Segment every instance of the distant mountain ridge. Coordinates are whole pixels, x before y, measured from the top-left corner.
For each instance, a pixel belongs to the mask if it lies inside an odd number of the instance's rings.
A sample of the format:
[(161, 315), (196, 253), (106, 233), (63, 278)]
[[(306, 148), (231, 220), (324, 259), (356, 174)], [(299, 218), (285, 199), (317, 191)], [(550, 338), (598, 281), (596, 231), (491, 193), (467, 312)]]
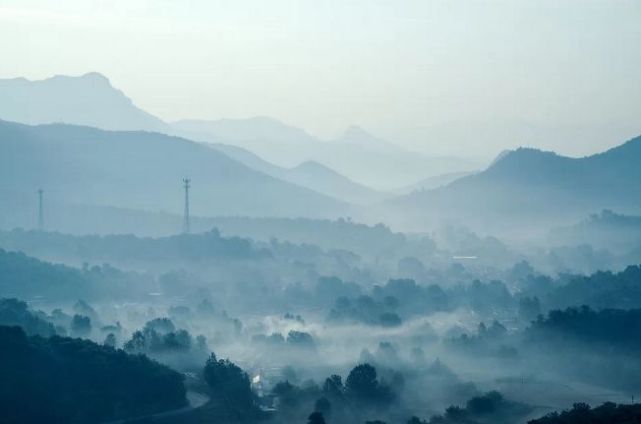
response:
[(24, 78), (0, 79), (0, 119), (29, 124), (64, 123), (89, 126), (110, 130), (143, 130), (161, 132), (167, 132), (171, 129), (165, 122), (135, 106), (131, 99), (122, 92), (113, 87), (108, 79), (100, 73), (93, 72), (77, 77), (58, 75), (44, 80), (32, 81)]
[(171, 124), (174, 130), (203, 135), (226, 142), (261, 142), (273, 141), (285, 143), (297, 143), (314, 142), (315, 138), (302, 129), (285, 124), (273, 118), (262, 116), (251, 117), (253, 118), (241, 119), (200, 120), (192, 119), (187, 119), (174, 122)]
[(641, 254), (641, 215), (622, 215), (610, 210), (604, 210), (599, 213), (592, 214), (588, 217), (573, 225), (551, 229), (548, 237), (549, 241), (557, 245), (589, 245), (595, 248), (605, 248), (622, 253), (627, 253), (634, 248)]
[[(55, 123), (89, 126), (109, 130), (141, 130), (188, 136), (194, 139), (215, 137), (225, 143), (245, 141), (253, 141), (271, 149), (270, 140), (296, 145), (317, 142), (314, 138), (301, 129), (287, 125), (268, 117), (257, 117), (244, 120), (224, 119), (216, 121), (187, 120), (170, 125), (136, 107), (130, 99), (112, 85), (106, 77), (94, 72), (77, 77), (58, 76), (38, 81), (32, 81), (22, 78), (0, 80), (0, 119), (33, 125)], [(253, 169), (271, 176), (345, 201), (359, 203), (383, 199), (381, 194), (353, 182), (328, 169), (324, 174), (315, 173), (318, 178), (331, 178), (326, 182), (306, 177), (304, 170), (289, 171), (265, 161), (251, 152), (239, 147), (224, 149), (219, 144), (219, 150)], [(193, 132), (179, 130), (183, 124), (192, 128)], [(202, 136), (202, 131), (209, 135)]]
[[(11, 227), (8, 222), (20, 222), (25, 211), (16, 207), (26, 192), (35, 201), (34, 194), (38, 188), (44, 188), (48, 201), (79, 204), (182, 213), (182, 194), (181, 181), (186, 175), (192, 179), (192, 212), (202, 216), (225, 215), (274, 216), (301, 216), (334, 217), (347, 215), (350, 209), (347, 204), (294, 184), (282, 181), (254, 170), (209, 147), (184, 139), (151, 132), (119, 132), (99, 130), (95, 128), (57, 124), (34, 126), (0, 121), (0, 190), (5, 201), (0, 207), (0, 227)], [(32, 202), (27, 211), (33, 213), (35, 206)]]
[(582, 158), (571, 158), (530, 148), (521, 148), (504, 154), (484, 171), (459, 179), (444, 187), (424, 192), (416, 192), (388, 202), (388, 206), (416, 224), (431, 225), (450, 222), (465, 223), (480, 228), (498, 230), (519, 227), (524, 231), (540, 224), (561, 225), (572, 223), (588, 214), (607, 209), (617, 210), (627, 214), (640, 214), (641, 207), (641, 137), (636, 137), (619, 146), (598, 154)]
[(315, 191), (349, 203), (363, 205), (371, 204), (382, 200), (390, 196), (385, 193), (379, 192), (354, 182), (342, 175), (323, 165), (313, 161), (308, 161), (292, 168), (280, 167), (264, 160), (247, 150), (234, 146), (222, 144), (212, 143), (211, 147), (220, 151), (251, 168), (276, 178), (311, 189)]
[[(342, 135), (332, 140), (321, 140), (301, 130), (298, 137), (292, 137), (296, 132), (290, 125), (270, 125), (271, 131), (260, 138), (249, 137), (223, 138), (228, 120), (217, 121), (181, 121), (173, 125), (177, 134), (200, 141), (227, 144), (249, 150), (265, 160), (282, 167), (291, 168), (308, 161), (317, 162), (359, 184), (383, 191), (391, 190), (414, 183), (425, 178), (451, 172), (472, 171), (480, 165), (474, 162), (452, 157), (428, 157), (416, 152), (409, 151), (390, 142), (374, 136), (357, 126), (349, 127)], [(245, 126), (251, 128), (266, 118), (250, 118), (245, 120), (234, 120), (233, 124), (240, 127)], [(254, 131), (248, 133), (254, 135)]]
[[(327, 194), (354, 193), (358, 198), (348, 200), (359, 203), (381, 198), (376, 191), (363, 186), (377, 186), (379, 190), (386, 190), (413, 183), (428, 176), (445, 172), (474, 169), (476, 165), (452, 158), (429, 158), (402, 148), (372, 135), (358, 127), (350, 127), (337, 140), (328, 141), (320, 140), (301, 129), (264, 116), (245, 119), (185, 120), (169, 124), (137, 107), (123, 92), (115, 88), (105, 76), (94, 72), (77, 77), (58, 76), (38, 81), (33, 81), (22, 78), (0, 80), (0, 119), (32, 125), (58, 123), (89, 126), (105, 130), (150, 131), (179, 136), (198, 141), (228, 145), (249, 151), (245, 156), (256, 155), (263, 161), (272, 163), (282, 168), (292, 168), (309, 161), (318, 163), (332, 170), (323, 175), (332, 179), (307, 187)], [(339, 181), (333, 174), (339, 174), (347, 178), (335, 188)], [(304, 180), (297, 175), (298, 185)], [(262, 172), (266, 169), (254, 168)]]
[(435, 189), (449, 184), (459, 179), (472, 174), (472, 172), (457, 172), (453, 173), (449, 173), (427, 178), (408, 186), (402, 187), (394, 191), (396, 194), (403, 195), (409, 194), (415, 191), (422, 191)]

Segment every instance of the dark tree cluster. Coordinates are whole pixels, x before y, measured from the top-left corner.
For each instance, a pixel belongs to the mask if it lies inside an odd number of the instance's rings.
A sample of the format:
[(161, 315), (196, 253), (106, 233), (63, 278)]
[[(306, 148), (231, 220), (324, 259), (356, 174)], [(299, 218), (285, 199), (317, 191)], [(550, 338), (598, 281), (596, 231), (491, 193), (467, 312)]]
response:
[(641, 423), (641, 404), (623, 405), (619, 405), (609, 402), (595, 408), (591, 408), (588, 404), (581, 403), (574, 404), (572, 409), (560, 413), (554, 412), (549, 414), (541, 418), (529, 421), (528, 424), (629, 424), (637, 424)]
[(141, 355), (129, 355), (123, 351), (98, 345), (90, 341), (56, 336), (45, 338), (38, 336), (28, 337), (21, 328), (0, 326), (0, 400), (1, 422), (6, 423), (94, 423), (137, 416), (141, 416), (183, 407), (186, 402), (182, 375)]
[(213, 352), (207, 361), (203, 371), (203, 375), (206, 382), (214, 394), (221, 397), (229, 405), (235, 409), (245, 414), (250, 414), (255, 411), (257, 407), (256, 400), (256, 395), (253, 393), (248, 375), (242, 369), (232, 362), (227, 359), (218, 359)]
[(531, 411), (531, 407), (526, 405), (505, 399), (499, 392), (492, 391), (485, 394), (471, 398), (464, 407), (457, 406), (453, 405), (447, 408), (444, 414), (431, 417), (428, 421), (421, 420), (417, 417), (412, 417), (406, 424), (480, 424), (484, 423), (503, 424), (511, 424), (523, 417)]
[(560, 275), (556, 281), (544, 276), (530, 277), (526, 282), (524, 293), (530, 296), (538, 296), (542, 303), (550, 308), (560, 309), (576, 305), (587, 305), (593, 308), (613, 308), (630, 309), (641, 308), (641, 265), (628, 266), (624, 271), (616, 273), (609, 271), (599, 271), (588, 276), (568, 275), (569, 274)]
[(445, 343), (447, 346), (469, 354), (480, 354), (498, 357), (505, 359), (514, 358), (518, 355), (518, 351), (507, 343), (507, 337), (508, 333), (506, 327), (495, 319), (489, 327), (482, 322), (478, 325), (477, 333), (469, 335), (465, 333), (459, 336), (446, 339)]
[(70, 327), (71, 333), (75, 337), (79, 337), (84, 338), (88, 337), (91, 332), (92, 327), (91, 324), (91, 320), (89, 317), (77, 314), (75, 314), (72, 318)]
[[(309, 422), (322, 422), (321, 419), (330, 422), (359, 422), (366, 411), (385, 411), (392, 403), (396, 396), (390, 385), (383, 382), (379, 379), (375, 366), (365, 363), (353, 367), (344, 383), (340, 375), (330, 375), (320, 387), (311, 381), (299, 386), (294, 385), (287, 381), (282, 381), (275, 385), (272, 390), (280, 419), (293, 422), (301, 416), (309, 416)], [(309, 415), (309, 408), (313, 406), (313, 414)]]
[(375, 368), (368, 363), (358, 365), (351, 370), (345, 382), (345, 390), (348, 395), (357, 400), (369, 403), (374, 403), (387, 404), (393, 400), (394, 396), (389, 386), (380, 383), (378, 379), (377, 372)]
[(328, 320), (337, 323), (361, 323), (369, 325), (377, 325), (387, 327), (392, 327), (401, 325), (403, 319), (394, 311), (399, 302), (391, 298), (386, 301), (376, 301), (372, 296), (363, 295), (353, 299), (343, 297), (339, 297), (336, 301), (334, 306), (329, 313)]
[(526, 333), (530, 340), (534, 342), (545, 339), (557, 343), (565, 344), (569, 342), (580, 342), (593, 347), (601, 347), (609, 351), (615, 350), (630, 352), (641, 352), (641, 309), (624, 310), (618, 309), (607, 309), (596, 311), (587, 306), (582, 306), (559, 310), (550, 311), (546, 317), (540, 316), (538, 320), (533, 323)]
[(127, 352), (138, 353), (152, 353), (185, 352), (190, 351), (194, 345), (193, 337), (186, 330), (176, 329), (172, 321), (167, 318), (156, 318), (146, 323), (145, 327), (141, 330), (137, 331), (132, 335), (131, 339), (124, 344), (124, 348)]
[(27, 256), (22, 253), (10, 252), (0, 249), (0, 296), (10, 293), (21, 298), (32, 298), (36, 296), (43, 296), (50, 300), (61, 300), (66, 301), (70, 298), (112, 299), (116, 297), (126, 297), (130, 298), (150, 292), (152, 280), (139, 274), (122, 272), (108, 265), (87, 267), (81, 270), (62, 265), (56, 265)]
[(258, 345), (265, 347), (277, 348), (280, 347), (287, 347), (310, 350), (314, 350), (316, 347), (316, 343), (312, 335), (307, 332), (294, 330), (288, 332), (286, 339), (281, 333), (273, 333), (269, 335), (263, 335), (261, 334), (252, 336), (252, 343)]
[(294, 242), (318, 245), (323, 249), (338, 248), (373, 256), (397, 254), (401, 255), (416, 251), (424, 252), (429, 254), (436, 250), (435, 242), (427, 237), (409, 239), (404, 234), (392, 232), (387, 226), (380, 224), (370, 226), (341, 218), (337, 220), (327, 220), (300, 218), (295, 219), (267, 217), (256, 218), (240, 217), (220, 217), (215, 219), (214, 224), (225, 233), (240, 234), (257, 239), (268, 239), (277, 234), (280, 238)]
[(18, 230), (0, 233), (0, 240), (3, 246), (35, 255), (45, 255), (55, 248), (57, 254), (67, 256), (77, 255), (80, 251), (84, 261), (98, 263), (109, 262), (154, 261), (173, 260), (180, 258), (194, 260), (224, 258), (258, 259), (270, 254), (263, 250), (256, 248), (250, 240), (237, 237), (222, 237), (216, 229), (204, 233), (157, 238), (141, 237), (130, 235), (117, 235), (99, 236), (95, 235), (77, 236), (53, 232), (28, 231)]
[(28, 335), (38, 335), (47, 337), (57, 334), (53, 324), (42, 318), (35, 313), (30, 311), (26, 303), (17, 299), (0, 299), (0, 325), (9, 326), (21, 326)]
[(414, 279), (390, 279), (385, 285), (373, 287), (372, 294), (375, 298), (387, 304), (390, 302), (395, 302), (395, 309), (407, 316), (420, 315), (441, 311), (445, 311), (450, 309), (451, 300), (445, 291), (439, 286), (435, 284), (425, 285), (418, 285)]

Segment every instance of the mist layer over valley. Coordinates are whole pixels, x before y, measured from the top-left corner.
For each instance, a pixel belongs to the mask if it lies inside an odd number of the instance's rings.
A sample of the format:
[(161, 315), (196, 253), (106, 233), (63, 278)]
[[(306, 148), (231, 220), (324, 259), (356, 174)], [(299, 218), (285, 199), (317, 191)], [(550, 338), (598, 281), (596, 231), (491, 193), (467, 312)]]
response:
[[(12, 6), (0, 7), (0, 26), (30, 21), (33, 29), (56, 27), (58, 36), (79, 24), (88, 38), (111, 32), (123, 13), (140, 58), (117, 67), (113, 77), (93, 70), (69, 72), (63, 52), (55, 76), (29, 78), (1, 69), (0, 90), (0, 423), (449, 424), (641, 423), (641, 227), (641, 136), (619, 103), (611, 106), (621, 116), (591, 133), (588, 112), (577, 105), (570, 121), (549, 92), (531, 94), (532, 75), (521, 52), (534, 42), (515, 45), (474, 6), (466, 17), (482, 16), (493, 44), (462, 54), (473, 37), (443, 30), (431, 15), (451, 18), (459, 6), (434, 7), (428, 20), (422, 6), (367, 6), (357, 19), (349, 8), (341, 18), (292, 30), (275, 22), (262, 4), (251, 12), (228, 15), (237, 5), (221, 6), (213, 29), (179, 5), (168, 16), (136, 1), (123, 12), (119, 5), (69, 6), (49, 11)], [(420, 55), (406, 33), (422, 33), (425, 25), (446, 36)], [(162, 47), (182, 45), (147, 74), (135, 72)], [(179, 73), (186, 93), (199, 86), (200, 113), (173, 90)], [(568, 156), (563, 136), (590, 133), (580, 155)], [(192, 44), (184, 43), (184, 35), (230, 46), (203, 50), (190, 62)], [(556, 32), (548, 50), (531, 52), (558, 67), (570, 66), (557, 58)], [(564, 70), (536, 77), (563, 94), (572, 90), (557, 81)], [(318, 78), (317, 98), (303, 96), (310, 89), (301, 78), (312, 71)], [(250, 108), (245, 97), (258, 75), (264, 78)], [(229, 88), (218, 81), (198, 86), (204, 74), (229, 80)], [(517, 101), (503, 92), (503, 84), (527, 95)], [(237, 89), (235, 71), (245, 76), (248, 91)], [(330, 38), (338, 56), (323, 63)], [(251, 46), (260, 62), (248, 61), (242, 46)], [(219, 54), (229, 62), (198, 68)], [(536, 125), (552, 117), (560, 121), (544, 131)], [(297, 48), (275, 52), (272, 39)], [(627, 82), (629, 68), (619, 64), (615, 73)], [(521, 112), (529, 124), (510, 131)], [(386, 10), (380, 29), (369, 20)], [(142, 103), (156, 110), (182, 110), (155, 116)], [(484, 73), (486, 66), (502, 78), (497, 82)], [(306, 109), (290, 99), (297, 89)], [(447, 85), (438, 75), (449, 62)], [(499, 120), (508, 103), (515, 115)], [(362, 29), (354, 32), (342, 19), (348, 18)], [(413, 83), (424, 73), (427, 88)], [(527, 8), (514, 5), (514, 19)], [(601, 85), (579, 78), (576, 85)], [(498, 133), (514, 138), (491, 140)], [(296, 14), (310, 6), (301, 1)], [(230, 110), (222, 117), (210, 110)], [(369, 55), (381, 48), (387, 56)], [(539, 138), (554, 133), (550, 143)]]

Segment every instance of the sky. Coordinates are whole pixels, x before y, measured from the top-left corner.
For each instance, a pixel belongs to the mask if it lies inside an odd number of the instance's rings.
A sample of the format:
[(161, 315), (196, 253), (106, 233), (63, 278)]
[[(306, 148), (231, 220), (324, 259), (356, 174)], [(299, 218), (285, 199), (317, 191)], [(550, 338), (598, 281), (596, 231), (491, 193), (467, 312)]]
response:
[(641, 1), (633, 0), (195, 0), (0, 0), (0, 79), (20, 76), (38, 80), (58, 74), (79, 75), (92, 71), (103, 73), (140, 107), (168, 121), (188, 118), (211, 119), (271, 116), (323, 138), (334, 138), (350, 125), (358, 125), (393, 142), (427, 154), (490, 158), (506, 148), (532, 146), (577, 157), (601, 151), (641, 134)]

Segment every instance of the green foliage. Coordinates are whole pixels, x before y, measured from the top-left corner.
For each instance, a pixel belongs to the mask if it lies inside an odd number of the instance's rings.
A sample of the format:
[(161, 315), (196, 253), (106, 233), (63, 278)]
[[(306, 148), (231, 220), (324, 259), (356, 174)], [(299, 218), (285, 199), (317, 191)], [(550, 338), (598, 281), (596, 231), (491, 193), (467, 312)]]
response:
[[(172, 321), (167, 318), (156, 318), (146, 323), (143, 330), (134, 332), (130, 340), (124, 344), (124, 349), (129, 352), (134, 353), (143, 353), (150, 354), (172, 352), (189, 352), (195, 344), (194, 343), (192, 337), (186, 330), (176, 330)], [(203, 337), (200, 341), (199, 346), (205, 346), (206, 342)]]
[(221, 395), (231, 405), (242, 411), (249, 412), (254, 411), (256, 407), (255, 396), (251, 388), (249, 377), (242, 369), (227, 359), (223, 360), (218, 360), (213, 352), (207, 361), (203, 371), (204, 378), (211, 390)]
[(96, 344), (91, 341), (54, 336), (50, 338), (28, 337), (20, 327), (0, 327), (0, 376), (0, 407), (3, 423), (91, 423), (150, 414), (182, 407), (186, 404), (182, 375), (143, 356), (131, 356), (122, 351)]
[(588, 276), (561, 276), (554, 286), (558, 287), (551, 291), (543, 303), (555, 308), (562, 308), (577, 305), (586, 305), (596, 308), (615, 308), (628, 309), (641, 308), (641, 269), (641, 265), (629, 266), (623, 271), (616, 273), (608, 271), (600, 271)]
[(551, 413), (541, 418), (529, 421), (528, 424), (583, 424), (587, 423), (594, 424), (636, 424), (641, 422), (641, 404), (625, 405), (618, 405), (608, 402), (596, 408), (592, 409), (589, 405), (582, 403), (575, 404), (571, 410), (564, 411), (560, 413), (556, 412)]
[(393, 311), (395, 305), (386, 300), (378, 301), (371, 296), (361, 295), (354, 299), (343, 297), (336, 298), (335, 306), (331, 310), (328, 319), (335, 322), (358, 322), (373, 325), (378, 325), (388, 327), (393, 327), (401, 324), (402, 320), (398, 314)]
[(618, 309), (607, 309), (596, 311), (587, 306), (550, 311), (546, 317), (540, 316), (538, 320), (533, 323), (526, 333), (530, 341), (534, 342), (544, 339), (548, 341), (553, 340), (560, 343), (579, 342), (589, 344), (592, 348), (601, 347), (609, 352), (616, 351), (637, 352), (641, 351), (641, 309), (624, 310)]
[(358, 365), (351, 370), (346, 380), (345, 386), (348, 394), (358, 401), (371, 402), (387, 403), (392, 401), (393, 395), (390, 389), (386, 386), (379, 383), (377, 376), (377, 372), (375, 368), (368, 363)]
[[(507, 400), (498, 392), (493, 391), (474, 397), (467, 401), (465, 407), (453, 405), (447, 408), (444, 415), (433, 416), (426, 424), (475, 424), (492, 422), (494, 424), (504, 423), (509, 424), (516, 422), (532, 410), (529, 406), (519, 403)], [(413, 424), (426, 423), (413, 416), (414, 422), (409, 420), (408, 424)]]
[(62, 300), (67, 301), (71, 298), (111, 299), (119, 297), (126, 297), (131, 298), (150, 291), (149, 279), (138, 274), (119, 271), (109, 265), (97, 266), (81, 270), (61, 265), (53, 264), (30, 257), (22, 253), (10, 252), (0, 249), (0, 296), (10, 293), (21, 298), (30, 298), (38, 296), (51, 300)]
[(314, 340), (310, 334), (306, 332), (303, 332), (292, 330), (288, 334), (286, 341), (289, 345), (310, 349), (315, 348), (315, 344)]
[(308, 420), (308, 424), (324, 424), (326, 423), (323, 415), (321, 412), (316, 411), (309, 415)]
[(76, 314), (72, 317), (71, 326), (71, 332), (73, 336), (80, 337), (86, 337), (90, 334), (91, 330), (91, 321), (89, 317)]
[(25, 302), (15, 299), (0, 299), (0, 325), (11, 326), (16, 325), (22, 327), (27, 334), (32, 335), (40, 335), (46, 337), (57, 334), (52, 324), (39, 317), (29, 310)]

